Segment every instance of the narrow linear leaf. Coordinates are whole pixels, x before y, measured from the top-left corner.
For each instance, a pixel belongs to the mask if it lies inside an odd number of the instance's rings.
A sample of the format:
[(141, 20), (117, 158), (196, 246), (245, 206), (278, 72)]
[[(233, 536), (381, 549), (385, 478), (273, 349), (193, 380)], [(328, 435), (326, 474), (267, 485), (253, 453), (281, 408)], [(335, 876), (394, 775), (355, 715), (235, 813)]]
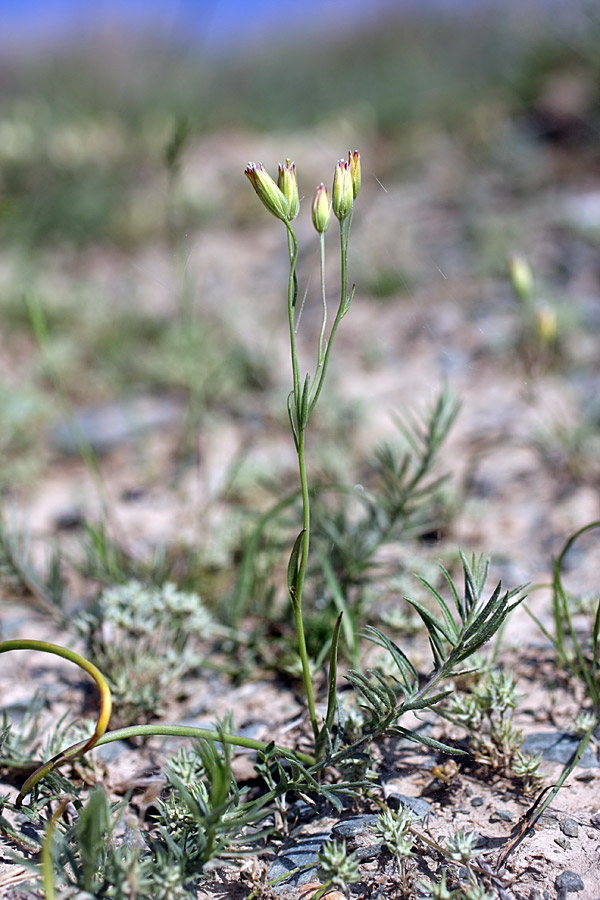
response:
[(465, 751), (455, 748), (429, 737), (403, 728), (399, 726), (394, 726), (387, 731), (390, 734), (405, 738), (415, 743), (422, 744), (429, 747), (451, 755), (467, 755)]
[(287, 571), (287, 586), (294, 605), (296, 602), (295, 594), (299, 570), (299, 560), (303, 541), (305, 534), (305, 530), (303, 530), (298, 534), (291, 553)]
[(440, 633), (453, 646), (459, 635), (457, 630), (455, 634), (451, 634), (444, 624), (438, 619), (424, 606), (418, 601), (405, 596), (404, 598), (418, 613), (426, 626), (429, 633), (434, 632)]

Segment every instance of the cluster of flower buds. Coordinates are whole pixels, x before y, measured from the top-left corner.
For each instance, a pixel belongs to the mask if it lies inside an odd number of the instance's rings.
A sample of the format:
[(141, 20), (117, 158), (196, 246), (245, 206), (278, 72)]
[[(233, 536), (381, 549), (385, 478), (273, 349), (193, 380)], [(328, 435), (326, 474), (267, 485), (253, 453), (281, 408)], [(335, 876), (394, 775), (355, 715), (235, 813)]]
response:
[(288, 158), (284, 167), (280, 164), (277, 184), (265, 170), (262, 164), (249, 163), (244, 173), (250, 181), (258, 197), (269, 211), (282, 221), (292, 222), (299, 210), (299, 200), (297, 182), (295, 171), (295, 166)]
[[(312, 206), (312, 218), (315, 229), (321, 234), (328, 229), (332, 210), (341, 223), (349, 216), (361, 185), (361, 170), (360, 155), (358, 151), (348, 151), (348, 161), (341, 160), (336, 164), (331, 201), (324, 183), (317, 187)], [(294, 163), (287, 159), (285, 165), (279, 165), (278, 178), (276, 183), (266, 172), (262, 164), (249, 163), (244, 173), (248, 178), (258, 196), (268, 210), (280, 220), (291, 223), (299, 212), (299, 193)]]
[(332, 198), (332, 207), (335, 215), (341, 221), (345, 220), (350, 213), (361, 186), (361, 173), (360, 156), (357, 150), (348, 154), (348, 161), (341, 160), (337, 163), (334, 175)]

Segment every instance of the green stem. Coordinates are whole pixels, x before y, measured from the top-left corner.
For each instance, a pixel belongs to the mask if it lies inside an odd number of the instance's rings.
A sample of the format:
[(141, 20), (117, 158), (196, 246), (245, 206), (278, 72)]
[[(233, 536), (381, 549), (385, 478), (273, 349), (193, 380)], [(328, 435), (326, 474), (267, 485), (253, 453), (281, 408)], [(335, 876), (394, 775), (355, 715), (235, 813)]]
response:
[[(141, 737), (145, 738), (153, 736), (182, 737), (187, 737), (198, 740), (204, 740), (236, 746), (260, 752), (264, 752), (271, 746), (271, 742), (266, 742), (220, 731), (193, 726), (149, 724), (145, 725), (129, 726), (107, 732), (95, 742), (94, 747), (100, 747), (115, 741)], [(295, 759), (306, 765), (311, 766), (315, 765), (316, 760), (313, 756), (289, 748), (274, 746), (278, 753), (284, 758)], [(71, 758), (76, 755), (80, 755), (87, 742), (82, 741), (65, 749), (59, 756)]]
[(348, 238), (350, 222), (347, 224), (340, 222), (341, 277), (340, 299), (337, 312), (331, 330), (323, 358), (319, 357), (319, 364), (315, 373), (308, 410), (308, 418), (311, 415), (317, 403), (325, 380), (331, 351), (338, 326), (349, 308), (348, 285), (348, 269), (347, 258)]
[(319, 338), (317, 368), (314, 381), (317, 381), (319, 372), (323, 362), (323, 345), (327, 321), (327, 306), (325, 276), (325, 233), (320, 231), (319, 236), (320, 262), (320, 281), (322, 308), (322, 323)]
[[(219, 731), (184, 725), (140, 725), (126, 727), (105, 733), (92, 744), (88, 741), (81, 741), (67, 748), (34, 773), (37, 777), (35, 783), (55, 767), (64, 762), (81, 756), (93, 747), (99, 747), (115, 741), (143, 737), (160, 736), (192, 738), (198, 740), (205, 740), (241, 747), (259, 752), (266, 752), (273, 742), (265, 742)], [(314, 757), (305, 753), (275, 745), (275, 749), (282, 757), (297, 761), (312, 767), (316, 762)], [(32, 776), (24, 783), (15, 805), (20, 806), (23, 800), (33, 787)]]
[(289, 253), (290, 257), (290, 270), (288, 286), (288, 316), (289, 324), (294, 398), (295, 402), (296, 422), (296, 428), (298, 428), (300, 396), (301, 396), (299, 369), (296, 345), (295, 326), (295, 305), (297, 293), (296, 277), (295, 273), (298, 255), (298, 243), (294, 232), (289, 224), (285, 223), (287, 228)]
[(298, 449), (299, 475), (300, 476), (303, 511), (303, 535), (296, 587), (292, 600), (298, 638), (298, 648), (301, 662), (310, 722), (315, 740), (319, 733), (310, 668), (306, 645), (302, 612), (303, 594), (308, 561), (310, 538), (310, 502), (305, 457), (305, 427), (299, 430)]
[(298, 647), (309, 716), (315, 741), (319, 733), (309, 661), (307, 652), (302, 610), (303, 592), (308, 560), (310, 541), (310, 504), (305, 457), (305, 436), (306, 420), (302, 413), (302, 390), (300, 385), (299, 366), (295, 330), (295, 300), (297, 295), (296, 268), (298, 253), (298, 243), (294, 232), (290, 225), (286, 222), (290, 260), (290, 270), (288, 286), (288, 312), (293, 383), (294, 417), (290, 416), (297, 450), (303, 510), (303, 535), (300, 560), (294, 590), (291, 596), (298, 642)]

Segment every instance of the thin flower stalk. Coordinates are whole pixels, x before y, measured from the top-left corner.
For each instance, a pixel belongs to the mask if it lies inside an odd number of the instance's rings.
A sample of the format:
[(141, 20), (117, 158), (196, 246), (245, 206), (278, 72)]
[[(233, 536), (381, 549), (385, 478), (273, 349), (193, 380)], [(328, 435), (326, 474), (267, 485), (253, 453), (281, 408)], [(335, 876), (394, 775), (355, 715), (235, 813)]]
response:
[[(318, 187), (312, 205), (312, 221), (319, 236), (320, 284), (322, 320), (318, 341), (316, 368), (311, 379), (310, 373), (301, 381), (296, 338), (296, 319), (298, 242), (292, 224), (299, 207), (295, 166), (289, 159), (280, 167), (277, 185), (265, 172), (263, 166), (250, 163), (245, 172), (262, 202), (286, 227), (290, 268), (287, 298), (292, 374), (292, 390), (288, 398), (288, 414), (297, 455), (302, 502), (302, 528), (293, 547), (288, 568), (288, 590), (294, 614), (299, 655), (309, 717), (316, 746), (320, 734), (305, 636), (302, 605), (310, 546), (310, 498), (305, 453), (306, 429), (323, 387), (334, 337), (341, 320), (348, 310), (354, 294), (354, 288), (348, 297), (348, 238), (354, 202), (360, 186), (360, 154), (356, 151), (348, 153), (348, 161), (339, 161), (335, 168), (331, 199), (323, 183)], [(332, 211), (340, 222), (341, 286), (338, 309), (327, 339), (327, 300), (325, 278), (325, 233), (329, 226)]]

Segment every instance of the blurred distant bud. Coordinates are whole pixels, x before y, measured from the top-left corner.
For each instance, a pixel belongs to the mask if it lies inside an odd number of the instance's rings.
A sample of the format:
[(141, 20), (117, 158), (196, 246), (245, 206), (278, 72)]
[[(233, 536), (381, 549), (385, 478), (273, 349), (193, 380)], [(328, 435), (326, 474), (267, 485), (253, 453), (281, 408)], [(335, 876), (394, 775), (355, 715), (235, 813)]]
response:
[(355, 150), (356, 151), (349, 151), (348, 157), (351, 173), (353, 192), (353, 198), (356, 199), (361, 186), (361, 164), (359, 151)]
[(262, 164), (249, 163), (244, 172), (244, 173), (251, 183), (256, 193), (267, 209), (278, 218), (283, 221), (291, 221), (290, 216), (290, 209), (288, 201), (280, 188), (264, 169)]
[(532, 271), (527, 261), (524, 257), (515, 254), (509, 258), (509, 271), (513, 289), (517, 297), (521, 302), (526, 303), (531, 300), (533, 293), (534, 283)]
[(558, 333), (558, 324), (555, 310), (546, 305), (540, 305), (535, 311), (536, 331), (541, 344), (544, 346), (549, 346), (555, 343)]
[(331, 215), (331, 203), (328, 192), (324, 184), (322, 182), (317, 188), (315, 194), (312, 207), (312, 216), (314, 227), (318, 233), (324, 233), (328, 229)]
[(295, 168), (295, 164), (287, 158), (284, 166), (279, 163), (278, 186), (288, 203), (289, 209), (289, 214), (288, 221), (292, 221), (298, 214), (299, 210), (299, 200), (298, 187)]
[(334, 213), (340, 222), (346, 219), (353, 207), (354, 193), (351, 168), (350, 163), (340, 160), (337, 164), (335, 169), (332, 196), (332, 206)]

